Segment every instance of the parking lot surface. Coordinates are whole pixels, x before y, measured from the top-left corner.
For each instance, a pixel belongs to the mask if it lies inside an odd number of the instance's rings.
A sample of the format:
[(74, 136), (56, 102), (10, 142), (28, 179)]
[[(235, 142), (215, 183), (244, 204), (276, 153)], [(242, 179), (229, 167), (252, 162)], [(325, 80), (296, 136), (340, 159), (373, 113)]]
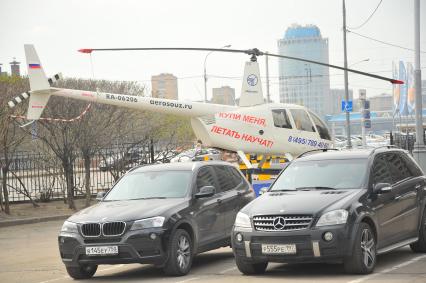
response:
[[(196, 256), (191, 272), (187, 276), (181, 277), (165, 277), (161, 270), (149, 265), (132, 264), (128, 265), (108, 265), (100, 266), (94, 278), (83, 282), (142, 282), (172, 282), (176, 283), (193, 282), (320, 282), (345, 282), (350, 283), (373, 282), (426, 282), (426, 254), (414, 254), (407, 246), (379, 257), (376, 269), (373, 274), (364, 276), (345, 274), (342, 266), (331, 264), (270, 264), (265, 274), (261, 276), (242, 276), (235, 265), (231, 249), (223, 248)], [(9, 283), (20, 282), (36, 283), (63, 282), (76, 282), (67, 275), (65, 268), (60, 259), (57, 244), (57, 235), (63, 221), (47, 222), (0, 228), (0, 281)]]

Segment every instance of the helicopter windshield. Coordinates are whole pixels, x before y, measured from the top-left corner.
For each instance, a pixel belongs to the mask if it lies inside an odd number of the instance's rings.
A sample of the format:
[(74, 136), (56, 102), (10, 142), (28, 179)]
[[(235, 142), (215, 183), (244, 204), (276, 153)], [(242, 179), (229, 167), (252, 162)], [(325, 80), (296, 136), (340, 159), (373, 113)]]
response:
[(317, 115), (310, 111), (309, 112), (311, 117), (314, 123), (321, 138), (322, 139), (331, 140), (331, 136), (330, 135), (327, 127), (320, 119)]

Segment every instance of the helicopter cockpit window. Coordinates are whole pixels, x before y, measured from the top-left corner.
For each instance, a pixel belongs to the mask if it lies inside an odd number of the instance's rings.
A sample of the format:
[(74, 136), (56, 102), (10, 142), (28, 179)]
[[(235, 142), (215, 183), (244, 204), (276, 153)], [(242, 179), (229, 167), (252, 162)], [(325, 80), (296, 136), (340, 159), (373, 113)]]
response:
[(297, 129), (304, 131), (313, 132), (315, 132), (315, 129), (306, 111), (302, 109), (292, 109), (290, 110), (292, 115)]
[(274, 124), (275, 127), (292, 129), (292, 127), (288, 116), (285, 109), (278, 109), (276, 110), (272, 110), (272, 112)]
[(322, 140), (323, 139), (331, 140), (331, 138), (329, 134), (328, 130), (326, 126), (314, 113), (310, 112), (310, 114), (314, 122), (319, 134)]

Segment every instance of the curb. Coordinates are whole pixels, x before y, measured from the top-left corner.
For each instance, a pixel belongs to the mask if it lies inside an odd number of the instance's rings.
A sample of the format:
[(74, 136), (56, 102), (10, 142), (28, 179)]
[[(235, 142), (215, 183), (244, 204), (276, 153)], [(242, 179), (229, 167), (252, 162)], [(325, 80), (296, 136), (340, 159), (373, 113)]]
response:
[(42, 217), (28, 218), (22, 219), (8, 220), (0, 221), (0, 227), (6, 227), (19, 225), (36, 223), (43, 222), (58, 220), (64, 220), (71, 216), (71, 214), (67, 215), (61, 215)]

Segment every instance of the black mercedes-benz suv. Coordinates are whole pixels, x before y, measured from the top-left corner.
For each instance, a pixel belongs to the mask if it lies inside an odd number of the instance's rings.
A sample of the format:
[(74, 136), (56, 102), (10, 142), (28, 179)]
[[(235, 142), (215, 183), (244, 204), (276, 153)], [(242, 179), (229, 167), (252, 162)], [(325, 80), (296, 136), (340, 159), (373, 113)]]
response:
[(238, 213), (232, 235), (232, 244), (238, 268), (243, 274), (253, 274), (265, 272), (268, 262), (338, 262), (343, 263), (346, 271), (350, 273), (366, 274), (372, 272), (376, 263), (377, 255), (409, 244), (414, 252), (426, 252), (426, 245), (425, 176), (412, 157), (404, 151), (389, 147), (382, 148), (310, 153), (294, 160), (279, 176), (267, 192), (247, 205)]
[(138, 263), (148, 263), (163, 267), (166, 274), (179, 276), (189, 272), (194, 254), (230, 245), (231, 232), (237, 212), (256, 197), (253, 190), (240, 171), (228, 163), (216, 161), (163, 164), (135, 168), (124, 175), (99, 203), (75, 214), (65, 221), (58, 237), (60, 255), (69, 275), (76, 279), (90, 278), (94, 275), (99, 264)]

